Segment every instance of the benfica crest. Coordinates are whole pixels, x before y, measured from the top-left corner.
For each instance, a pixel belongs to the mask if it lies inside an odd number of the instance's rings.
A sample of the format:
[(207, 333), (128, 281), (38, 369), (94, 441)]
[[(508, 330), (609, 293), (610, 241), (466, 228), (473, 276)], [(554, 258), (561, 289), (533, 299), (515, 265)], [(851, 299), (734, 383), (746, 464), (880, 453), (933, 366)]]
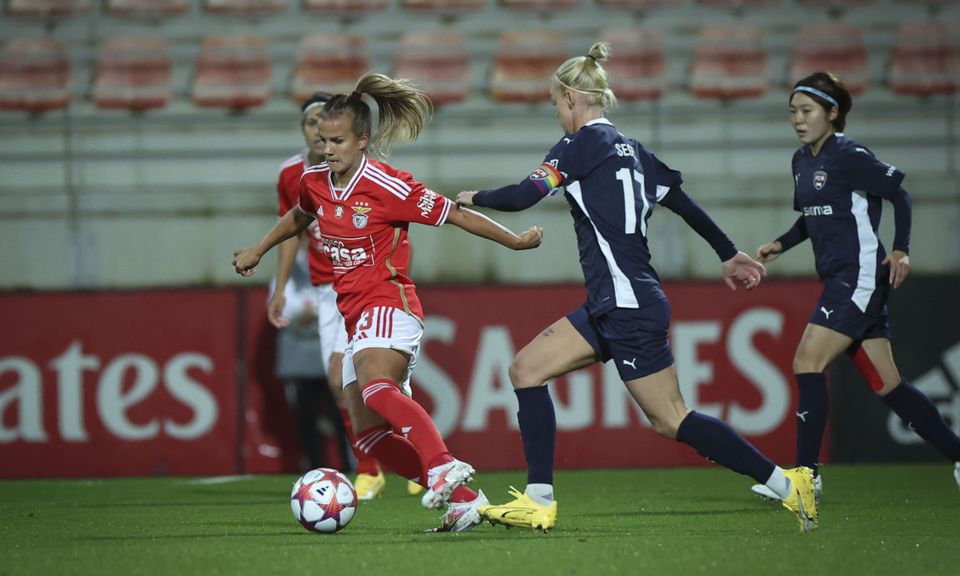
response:
[(821, 170), (819, 170), (813, 173), (813, 184), (815, 189), (819, 191), (824, 187), (827, 181), (827, 173)]
[(362, 203), (358, 205), (351, 207), (354, 212), (352, 219), (353, 225), (357, 228), (365, 228), (369, 220), (367, 214), (371, 209), (366, 203)]

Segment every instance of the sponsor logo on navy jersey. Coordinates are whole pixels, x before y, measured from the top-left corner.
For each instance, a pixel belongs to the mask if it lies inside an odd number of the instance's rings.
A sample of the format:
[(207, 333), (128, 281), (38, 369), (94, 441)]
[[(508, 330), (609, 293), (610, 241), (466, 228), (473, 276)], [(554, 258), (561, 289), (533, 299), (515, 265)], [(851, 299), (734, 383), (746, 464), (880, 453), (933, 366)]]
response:
[(819, 170), (813, 173), (813, 182), (815, 190), (821, 190), (825, 185), (827, 181), (827, 173), (821, 170)]
[(803, 212), (804, 216), (822, 216), (820, 215), (828, 216), (833, 214), (833, 210), (831, 205), (825, 205), (821, 206), (803, 206)]

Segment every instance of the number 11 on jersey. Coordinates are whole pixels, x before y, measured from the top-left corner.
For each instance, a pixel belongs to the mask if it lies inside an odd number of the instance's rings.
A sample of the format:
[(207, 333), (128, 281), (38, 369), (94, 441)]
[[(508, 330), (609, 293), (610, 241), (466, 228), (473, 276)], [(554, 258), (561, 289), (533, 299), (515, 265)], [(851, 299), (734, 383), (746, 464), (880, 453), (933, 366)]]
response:
[(616, 178), (621, 182), (624, 196), (625, 222), (625, 234), (635, 234), (637, 226), (637, 216), (635, 206), (635, 190), (633, 184), (634, 181), (639, 184), (639, 195), (643, 204), (640, 216), (640, 229), (641, 235), (645, 237), (646, 231), (646, 216), (650, 209), (650, 205), (645, 193), (645, 182), (644, 175), (624, 166), (616, 172)]

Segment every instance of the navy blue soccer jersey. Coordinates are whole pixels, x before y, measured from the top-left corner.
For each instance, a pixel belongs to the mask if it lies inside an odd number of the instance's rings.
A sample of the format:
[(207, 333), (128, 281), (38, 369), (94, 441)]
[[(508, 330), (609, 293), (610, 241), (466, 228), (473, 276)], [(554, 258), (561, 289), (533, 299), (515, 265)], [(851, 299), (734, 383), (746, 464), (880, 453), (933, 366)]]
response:
[(852, 299), (861, 310), (865, 309), (879, 282), (884, 281), (881, 262), (887, 256), (878, 235), (883, 199), (892, 200), (898, 192), (905, 175), (895, 167), (877, 159), (870, 150), (838, 133), (826, 140), (818, 156), (813, 156), (809, 146), (801, 147), (793, 156), (792, 165), (795, 184), (794, 207), (801, 214), (814, 251), (817, 272), (822, 282), (839, 281), (853, 290)]
[(682, 184), (681, 174), (669, 168), (635, 140), (623, 135), (606, 119), (601, 118), (588, 123), (575, 133), (560, 140), (547, 154), (543, 164), (530, 178), (536, 181), (544, 192), (553, 192), (563, 186), (573, 216), (580, 260), (585, 280), (588, 310), (596, 316), (615, 308), (640, 308), (651, 302), (665, 298), (657, 274), (651, 265), (647, 239), (647, 222), (655, 206), (671, 189)]

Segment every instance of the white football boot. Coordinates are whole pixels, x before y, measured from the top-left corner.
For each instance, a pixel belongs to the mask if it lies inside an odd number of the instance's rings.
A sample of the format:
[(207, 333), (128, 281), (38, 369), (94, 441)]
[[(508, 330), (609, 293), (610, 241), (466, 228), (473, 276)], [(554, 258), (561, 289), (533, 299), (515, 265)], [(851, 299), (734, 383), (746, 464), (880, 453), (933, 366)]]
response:
[(483, 518), (479, 512), (479, 506), (489, 505), (489, 501), (482, 491), (483, 490), (479, 490), (476, 498), (469, 502), (456, 503), (448, 501), (447, 510), (441, 517), (441, 525), (426, 532), (462, 532), (470, 530), (483, 522)]
[(464, 462), (455, 459), (450, 462), (431, 468), (428, 472), (428, 488), (422, 497), (421, 502), (424, 507), (431, 509), (439, 508), (446, 503), (451, 493), (459, 486), (472, 480), (475, 471), (472, 466)]

